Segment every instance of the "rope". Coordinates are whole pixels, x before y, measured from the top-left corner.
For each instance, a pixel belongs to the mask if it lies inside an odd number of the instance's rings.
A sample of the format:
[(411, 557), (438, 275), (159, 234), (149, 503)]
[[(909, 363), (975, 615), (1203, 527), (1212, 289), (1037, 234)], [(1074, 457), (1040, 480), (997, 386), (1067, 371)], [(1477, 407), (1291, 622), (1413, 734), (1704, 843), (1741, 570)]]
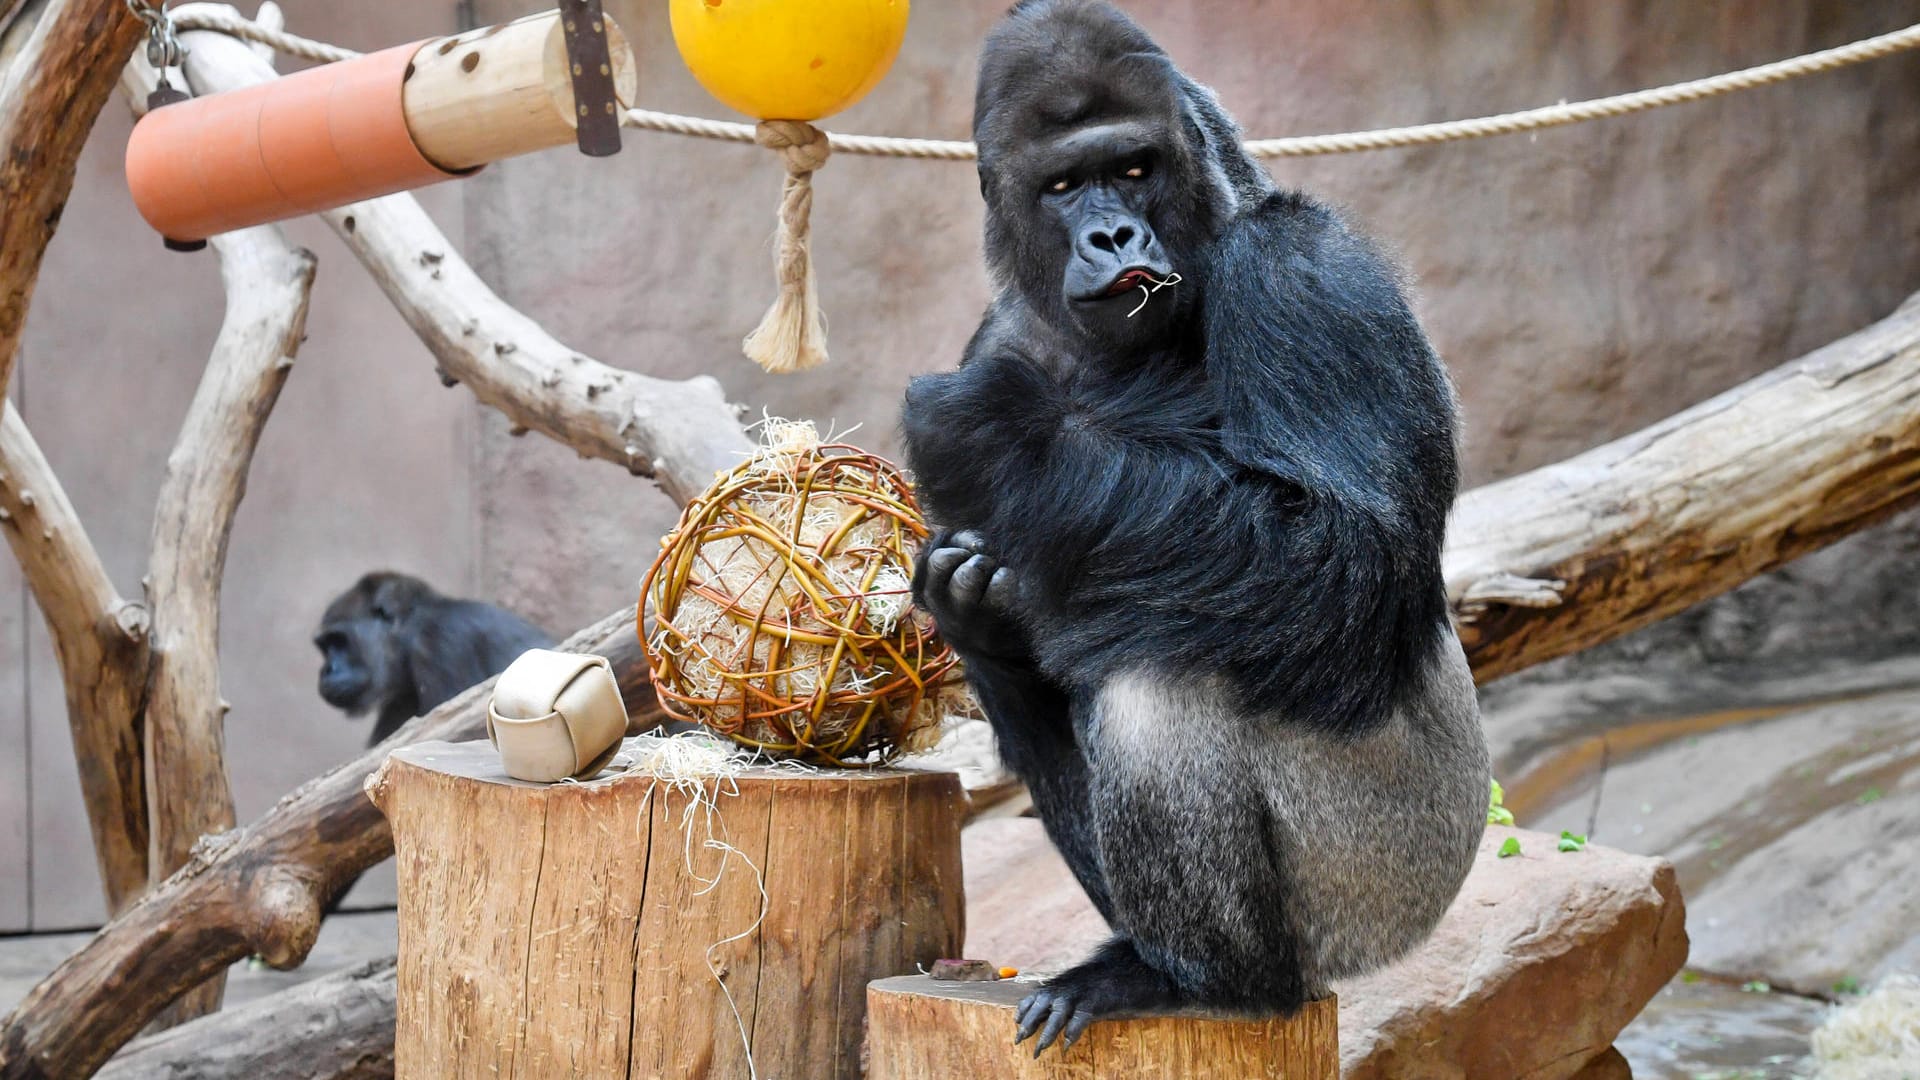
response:
[(742, 342), (745, 354), (770, 373), (781, 374), (810, 369), (827, 361), (825, 320), (819, 308), (809, 247), (812, 174), (824, 166), (831, 153), (827, 137), (820, 129), (802, 121), (776, 120), (760, 122), (754, 133), (757, 144), (780, 154), (788, 174), (784, 183), (775, 244), (777, 297), (761, 322)]
[[(1834, 48), (1711, 77), (1571, 104), (1565, 103), (1485, 117), (1350, 133), (1253, 140), (1244, 143), (1248, 153), (1257, 158), (1300, 157), (1426, 145), (1540, 130), (1700, 100), (1834, 70), (1920, 47), (1920, 23), (1906, 28)], [(196, 11), (174, 17), (180, 30), (214, 30), (269, 46), (281, 52), (325, 63), (361, 55), (353, 51), (265, 27), (226, 12)], [(859, 135), (828, 134), (832, 152), (885, 157), (961, 161), (977, 158), (977, 149), (971, 142)], [(755, 126), (630, 108), (622, 115), (625, 127), (743, 143), (755, 143)]]

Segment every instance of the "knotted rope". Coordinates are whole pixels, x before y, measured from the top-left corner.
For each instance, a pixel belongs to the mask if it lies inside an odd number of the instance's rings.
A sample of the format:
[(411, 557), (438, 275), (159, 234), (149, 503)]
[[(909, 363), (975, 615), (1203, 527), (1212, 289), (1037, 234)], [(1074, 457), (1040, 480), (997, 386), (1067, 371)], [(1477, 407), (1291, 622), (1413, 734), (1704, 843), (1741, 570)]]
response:
[(757, 124), (754, 142), (779, 154), (786, 168), (775, 242), (775, 267), (778, 295), (759, 325), (742, 341), (745, 354), (768, 372), (782, 374), (810, 369), (827, 362), (825, 318), (819, 307), (809, 245), (811, 205), (813, 200), (812, 175), (825, 165), (832, 151), (826, 134), (807, 122), (771, 119)]

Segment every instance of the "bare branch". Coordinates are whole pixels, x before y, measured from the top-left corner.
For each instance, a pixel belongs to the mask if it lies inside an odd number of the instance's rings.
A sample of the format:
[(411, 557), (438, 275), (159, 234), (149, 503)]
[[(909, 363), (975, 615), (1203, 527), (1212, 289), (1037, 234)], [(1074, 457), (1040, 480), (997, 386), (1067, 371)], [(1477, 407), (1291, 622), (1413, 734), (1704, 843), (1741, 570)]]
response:
[(40, 6), (29, 5), (8, 22), (0, 42), (0, 130), (0, 393), (7, 388), (41, 260), (70, 194), (78, 155), (141, 29), (122, 0), (47, 0)]
[(15, 408), (8, 402), (0, 419), (0, 525), (39, 604), (60, 663), (81, 786), (109, 911), (119, 912), (147, 886), (148, 842), (138, 723), (144, 692), (148, 618), (145, 608), (119, 596), (64, 491)]
[(1920, 499), (1920, 303), (1913, 301), (1872, 326), (1626, 438), (1562, 462), (1466, 493), (1455, 510), (1445, 570), (1476, 676), (1482, 682), (1601, 643), (1662, 619), (1857, 531)]
[[(233, 801), (224, 761), (222, 733), (226, 708), (220, 694), (218, 658), (220, 591), (231, 530), (258, 440), (289, 372), (303, 334), (316, 261), (309, 252), (289, 246), (278, 227), (265, 226), (215, 236), (227, 301), (223, 324), (169, 460), (157, 502), (148, 583), (153, 625), (145, 730), (152, 879), (156, 884), (184, 864), (200, 837), (230, 829), (234, 823)], [(215, 978), (166, 1018), (170, 1022), (217, 1009), (222, 984)]]
[[(437, 359), (444, 378), (466, 384), (478, 400), (504, 413), (517, 426), (537, 431), (587, 456), (621, 464), (637, 475), (650, 477), (681, 504), (708, 487), (715, 471), (736, 465), (751, 447), (717, 380), (704, 376), (682, 381), (659, 379), (603, 364), (572, 350), (487, 288), (410, 195), (401, 194), (355, 204), (321, 215), (355, 253)], [(187, 77), (197, 94), (233, 89), (276, 77), (245, 44), (215, 32), (191, 32), (183, 36), (188, 46)]]

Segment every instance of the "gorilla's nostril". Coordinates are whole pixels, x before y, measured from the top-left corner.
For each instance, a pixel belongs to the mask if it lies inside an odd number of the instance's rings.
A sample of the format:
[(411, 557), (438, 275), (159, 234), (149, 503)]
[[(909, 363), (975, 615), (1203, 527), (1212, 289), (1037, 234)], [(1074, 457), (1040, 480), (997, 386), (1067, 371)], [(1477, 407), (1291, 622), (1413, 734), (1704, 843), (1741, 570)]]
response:
[(1116, 250), (1128, 247), (1136, 233), (1130, 226), (1121, 226), (1112, 233), (1112, 249)]

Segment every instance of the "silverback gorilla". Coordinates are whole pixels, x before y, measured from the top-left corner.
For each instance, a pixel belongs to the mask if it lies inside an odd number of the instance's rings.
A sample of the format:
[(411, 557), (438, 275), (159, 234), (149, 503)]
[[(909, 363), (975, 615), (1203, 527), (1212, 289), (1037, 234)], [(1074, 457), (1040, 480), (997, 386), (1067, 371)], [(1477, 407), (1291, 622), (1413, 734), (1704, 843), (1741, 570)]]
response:
[(389, 572), (369, 573), (329, 604), (314, 642), (323, 655), (318, 691), (327, 702), (355, 717), (377, 709), (378, 717), (367, 744), (378, 744), (410, 718), (430, 711), (469, 687), (498, 674), (526, 649), (550, 646), (551, 637), (512, 613), (486, 603), (445, 597), (417, 577)]
[(958, 369), (913, 380), (902, 417), (910, 461), (936, 530), (915, 571), (915, 595), (960, 654), (1007, 763), (1028, 785), (1046, 829), (1114, 933), (1089, 959), (1045, 982), (1018, 1010), (1017, 1038), (1069, 1045), (1095, 1020), (1195, 1005), (1232, 1013), (1291, 1012), (1338, 980), (1388, 963), (1424, 940), (1457, 892), (1484, 828), (1490, 770), (1469, 670), (1449, 620), (1439, 562), (1446, 519), (1457, 485), (1453, 391), (1389, 264), (1324, 205), (1281, 189), (1241, 149), (1237, 124), (1130, 19), (1100, 0), (1025, 0), (991, 34), (982, 53), (974, 125), (986, 214), (985, 253), (996, 294)]

